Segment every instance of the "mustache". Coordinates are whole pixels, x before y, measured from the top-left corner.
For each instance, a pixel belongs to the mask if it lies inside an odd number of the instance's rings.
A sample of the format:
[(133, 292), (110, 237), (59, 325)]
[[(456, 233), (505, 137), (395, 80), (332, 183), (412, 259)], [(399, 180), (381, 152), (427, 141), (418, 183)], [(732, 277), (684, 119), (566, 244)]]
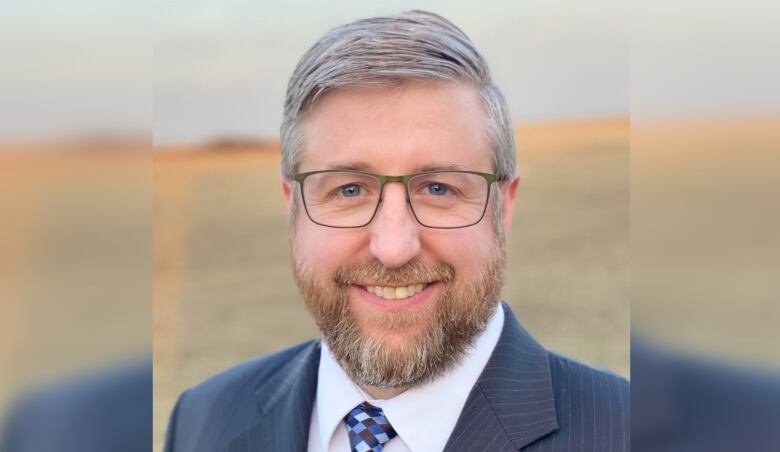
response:
[(366, 261), (351, 264), (340, 267), (336, 270), (334, 278), (336, 283), (341, 286), (370, 283), (375, 285), (392, 286), (400, 286), (418, 283), (429, 283), (434, 281), (451, 282), (456, 274), (452, 265), (442, 262), (436, 262), (428, 265), (418, 259), (414, 259), (401, 267), (395, 268), (386, 268), (378, 259), (374, 258)]

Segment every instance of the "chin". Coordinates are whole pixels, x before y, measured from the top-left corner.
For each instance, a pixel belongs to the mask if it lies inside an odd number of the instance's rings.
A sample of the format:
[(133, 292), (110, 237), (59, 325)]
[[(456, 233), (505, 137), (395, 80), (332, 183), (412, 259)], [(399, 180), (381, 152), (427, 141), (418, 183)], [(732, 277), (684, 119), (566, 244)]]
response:
[(422, 332), (426, 329), (423, 327), (418, 328), (409, 328), (397, 331), (376, 331), (363, 336), (369, 339), (373, 339), (379, 341), (383, 346), (392, 351), (399, 351), (416, 345), (421, 340)]
[(433, 316), (426, 313), (419, 313), (413, 317), (407, 313), (402, 314), (394, 313), (385, 313), (379, 314), (362, 312), (364, 313), (355, 313), (361, 338), (365, 341), (379, 342), (382, 346), (394, 351), (416, 345), (425, 336), (425, 332), (431, 328), (433, 321)]
[(401, 311), (376, 311), (352, 304), (352, 309), (360, 329), (361, 335), (367, 338), (371, 337), (378, 339), (390, 346), (405, 344), (413, 338), (420, 337), (426, 330), (430, 328), (434, 320), (435, 309), (421, 309)]

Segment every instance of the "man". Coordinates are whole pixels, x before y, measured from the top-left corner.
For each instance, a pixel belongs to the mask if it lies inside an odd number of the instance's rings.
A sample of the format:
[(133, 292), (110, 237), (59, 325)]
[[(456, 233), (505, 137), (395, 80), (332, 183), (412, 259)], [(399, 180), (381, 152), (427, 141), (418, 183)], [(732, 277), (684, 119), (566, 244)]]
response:
[(404, 451), (627, 450), (628, 382), (546, 351), (527, 334), (500, 298), (505, 260), (504, 242), (517, 186), (513, 130), (504, 100), (492, 81), (485, 62), (462, 31), (442, 17), (414, 10), (400, 15), (362, 20), (335, 28), (323, 36), (301, 59), (289, 82), (281, 131), (283, 191), (291, 213), (291, 241), (296, 282), (324, 338), (242, 364), (183, 393), (171, 418), (166, 447), (167, 451)]

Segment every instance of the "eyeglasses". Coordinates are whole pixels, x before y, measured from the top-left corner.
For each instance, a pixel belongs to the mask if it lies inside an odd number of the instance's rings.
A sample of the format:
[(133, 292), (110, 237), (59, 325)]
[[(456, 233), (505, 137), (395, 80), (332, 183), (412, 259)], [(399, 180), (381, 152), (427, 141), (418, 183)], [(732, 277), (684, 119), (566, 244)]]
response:
[(383, 191), (386, 184), (396, 182), (405, 185), (407, 200), (416, 219), (424, 227), (447, 229), (467, 227), (481, 222), (486, 210), (492, 183), (498, 181), (495, 174), (466, 171), (447, 171), (425, 172), (400, 176), (388, 176), (358, 171), (324, 170), (297, 174), (293, 178), (300, 184), (304, 207), (311, 221), (322, 226), (338, 228), (356, 228), (368, 225), (374, 218), (383, 199)]

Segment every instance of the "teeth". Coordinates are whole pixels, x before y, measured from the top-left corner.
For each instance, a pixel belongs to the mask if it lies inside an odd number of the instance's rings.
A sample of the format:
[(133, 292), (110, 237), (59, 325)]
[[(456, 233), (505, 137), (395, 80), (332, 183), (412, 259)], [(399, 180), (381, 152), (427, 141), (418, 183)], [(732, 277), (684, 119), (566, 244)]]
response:
[(400, 287), (374, 286), (366, 286), (365, 289), (369, 292), (379, 297), (389, 300), (405, 299), (410, 297), (421, 291), (427, 284), (415, 284), (410, 286)]

